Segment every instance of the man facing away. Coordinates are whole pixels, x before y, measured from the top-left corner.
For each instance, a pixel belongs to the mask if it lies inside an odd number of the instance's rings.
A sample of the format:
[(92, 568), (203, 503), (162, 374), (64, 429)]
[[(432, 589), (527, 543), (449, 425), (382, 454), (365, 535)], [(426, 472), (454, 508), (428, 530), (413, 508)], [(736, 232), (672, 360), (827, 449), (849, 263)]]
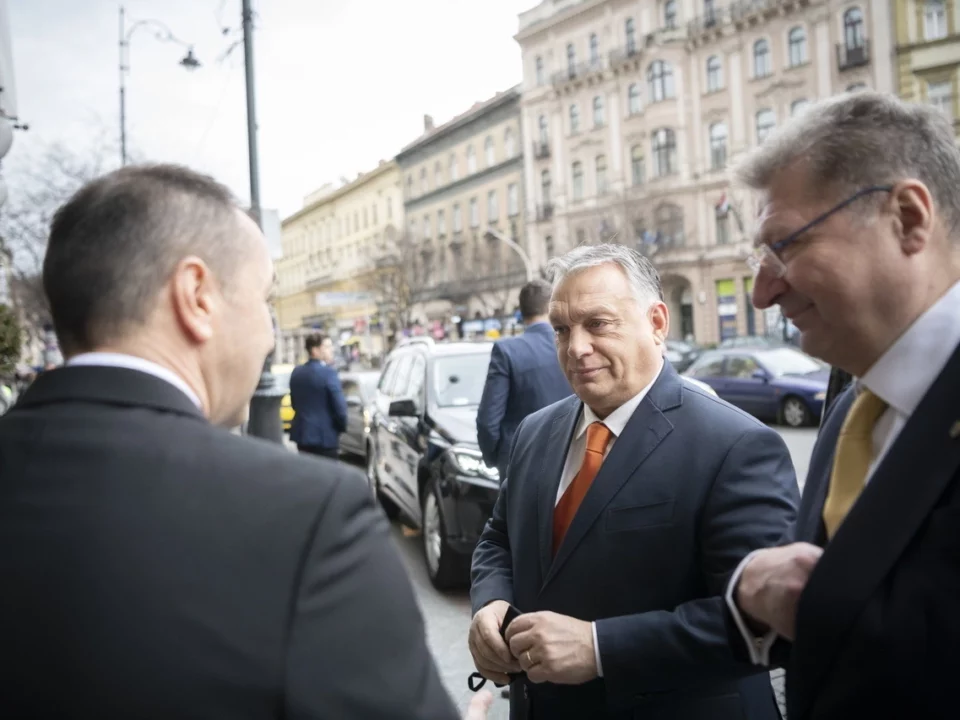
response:
[(0, 423), (0, 705), (7, 717), (60, 718), (456, 718), (425, 642), (423, 620), (383, 519), (357, 471), (290, 453), (279, 446), (233, 435), (226, 428), (240, 426), (273, 338), (268, 301), (274, 276), (266, 241), (219, 183), (183, 168), (161, 165), (124, 168), (85, 185), (54, 217), (42, 277), (67, 366), (42, 374)]
[(550, 284), (543, 280), (532, 280), (520, 290), (519, 305), (524, 327), (523, 335), (499, 340), (493, 347), (486, 381), (477, 416), (478, 441), (486, 465), (497, 468), (501, 479), (505, 478), (513, 436), (525, 417), (570, 395), (572, 390), (557, 361), (554, 333), (547, 316), (551, 290)]
[(817, 104), (769, 138), (739, 167), (739, 180), (759, 194), (761, 211), (752, 268), (757, 272), (753, 301), (760, 310), (776, 304), (800, 331), (802, 349), (858, 378), (835, 402), (823, 421), (813, 452), (798, 520), (780, 546), (746, 556), (727, 591), (733, 648), (760, 666), (786, 665), (789, 720), (839, 720), (853, 717), (956, 718), (956, 661), (960, 638), (960, 267), (956, 250), (960, 220), (960, 158), (951, 121), (935, 108), (904, 103), (892, 96), (864, 91)]
[[(590, 718), (708, 720), (765, 720), (779, 717), (768, 674), (734, 658), (728, 640), (721, 592), (746, 548), (764, 547), (780, 538), (794, 518), (799, 492), (785, 443), (776, 432), (737, 409), (685, 383), (661, 355), (670, 325), (656, 270), (641, 254), (617, 244), (581, 247), (552, 262), (555, 273), (550, 318), (556, 334), (558, 359), (576, 395), (530, 415), (518, 428), (501, 493), (473, 557), (471, 599), (475, 613), (468, 641), (478, 672), (500, 684), (511, 680), (511, 717), (556, 720)], [(507, 627), (505, 642), (499, 632), (509, 603), (523, 613)]]
[(336, 459), (339, 455), (339, 435), (346, 431), (347, 423), (347, 406), (338, 374), (333, 365), (334, 353), (331, 339), (318, 333), (307, 336), (304, 344), (309, 357), (306, 363), (294, 369), (290, 379), (290, 390), (291, 404), (295, 414), (292, 424), (290, 436), (300, 452)]

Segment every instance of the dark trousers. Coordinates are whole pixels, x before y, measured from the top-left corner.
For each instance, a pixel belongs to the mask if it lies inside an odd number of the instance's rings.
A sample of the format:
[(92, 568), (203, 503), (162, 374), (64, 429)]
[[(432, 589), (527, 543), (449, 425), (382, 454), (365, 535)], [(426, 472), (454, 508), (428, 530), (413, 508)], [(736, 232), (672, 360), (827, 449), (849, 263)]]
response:
[(300, 453), (308, 454), (336, 459), (339, 458), (339, 448), (326, 448), (315, 446), (307, 446), (298, 444), (297, 448)]

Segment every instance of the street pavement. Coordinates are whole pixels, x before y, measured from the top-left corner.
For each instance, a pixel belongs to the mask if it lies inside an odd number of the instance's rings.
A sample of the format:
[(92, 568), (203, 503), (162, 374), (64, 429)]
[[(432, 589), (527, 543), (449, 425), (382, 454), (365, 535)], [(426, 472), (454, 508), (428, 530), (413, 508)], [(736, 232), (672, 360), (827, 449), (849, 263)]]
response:
[[(447, 688), (461, 709), (465, 709), (472, 694), (467, 685), (467, 678), (474, 669), (466, 641), (471, 618), (471, 608), (467, 592), (441, 593), (435, 590), (429, 581), (424, 563), (420, 537), (394, 523), (393, 536), (416, 591), (426, 624), (429, 645), (436, 659)], [(777, 428), (787, 445), (796, 470), (801, 489), (805, 481), (811, 452), (816, 436), (816, 429), (795, 429)], [(488, 682), (487, 686), (498, 694), (489, 716), (490, 720), (506, 720), (508, 716), (508, 704)], [(780, 700), (783, 713), (783, 685), (782, 670), (772, 673), (774, 688)]]

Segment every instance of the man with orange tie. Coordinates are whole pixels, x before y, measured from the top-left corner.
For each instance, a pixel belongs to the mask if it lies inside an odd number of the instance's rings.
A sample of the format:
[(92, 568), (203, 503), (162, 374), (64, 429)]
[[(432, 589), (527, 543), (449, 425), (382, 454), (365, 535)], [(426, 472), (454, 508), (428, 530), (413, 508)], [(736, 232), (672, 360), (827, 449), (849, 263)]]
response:
[[(643, 256), (621, 245), (582, 246), (553, 261), (554, 285), (549, 315), (556, 334), (559, 361), (576, 395), (527, 417), (515, 435), (506, 481), (473, 557), (471, 596), (474, 614), (469, 643), (478, 672), (496, 683), (511, 683), (511, 719), (680, 718), (687, 720), (766, 720), (780, 717), (767, 673), (734, 656), (727, 638), (722, 589), (746, 550), (775, 544), (795, 517), (799, 491), (790, 458), (780, 435), (741, 411), (683, 382), (661, 355), (670, 326), (657, 272)], [(500, 633), (510, 605), (521, 613)]]

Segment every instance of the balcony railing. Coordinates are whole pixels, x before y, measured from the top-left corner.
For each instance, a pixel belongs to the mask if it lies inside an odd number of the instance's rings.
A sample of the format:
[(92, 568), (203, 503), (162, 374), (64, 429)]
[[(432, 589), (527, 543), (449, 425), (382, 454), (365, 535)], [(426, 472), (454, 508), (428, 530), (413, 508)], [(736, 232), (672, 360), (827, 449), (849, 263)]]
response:
[(554, 211), (554, 207), (552, 203), (544, 203), (544, 204), (536, 206), (536, 222), (544, 222), (552, 219)]
[(550, 157), (551, 153), (549, 143), (545, 142), (533, 142), (533, 154), (536, 159), (545, 159)]
[(870, 49), (869, 40), (863, 40), (857, 45), (848, 46), (845, 42), (836, 45), (838, 66), (839, 70), (843, 71), (869, 64), (870, 60)]
[(702, 15), (695, 18), (688, 23), (688, 29), (691, 36), (700, 34), (715, 29), (719, 28), (732, 21), (731, 8), (714, 8)]
[(610, 67), (617, 67), (631, 60), (640, 58), (641, 52), (639, 46), (635, 45), (632, 47), (622, 47), (611, 50), (608, 55), (608, 63)]
[(595, 73), (601, 72), (604, 68), (604, 59), (599, 56), (586, 62), (581, 62), (565, 68), (564, 70), (553, 73), (551, 77), (551, 82), (555, 87), (560, 86)]
[(762, 13), (766, 11), (772, 10), (783, 4), (783, 0), (739, 0), (736, 2), (732, 3), (729, 9), (731, 19), (736, 22), (746, 19), (750, 16)]

